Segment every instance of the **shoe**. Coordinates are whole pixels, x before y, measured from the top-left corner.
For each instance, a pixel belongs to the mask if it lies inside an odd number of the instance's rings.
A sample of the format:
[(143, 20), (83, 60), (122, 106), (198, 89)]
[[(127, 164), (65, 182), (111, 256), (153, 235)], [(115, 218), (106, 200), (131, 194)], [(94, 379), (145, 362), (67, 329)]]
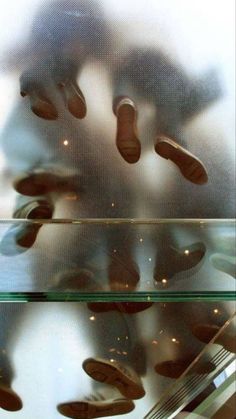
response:
[(35, 115), (46, 120), (56, 120), (58, 117), (58, 113), (55, 107), (48, 97), (47, 99), (45, 94), (38, 90), (35, 90), (28, 93), (22, 91), (21, 93), (22, 97), (29, 96), (31, 109)]
[(155, 152), (165, 159), (169, 159), (178, 166), (183, 176), (188, 180), (193, 183), (200, 185), (207, 183), (208, 177), (206, 169), (202, 162), (192, 154), (172, 140), (163, 136), (158, 137), (157, 142), (155, 146)]
[(21, 410), (23, 406), (22, 402), (20, 398), (11, 388), (0, 383), (0, 408), (1, 408), (7, 411), (12, 411), (12, 412)]
[(51, 192), (69, 192), (78, 191), (80, 182), (80, 176), (73, 174), (68, 174), (66, 171), (48, 167), (50, 168), (39, 168), (22, 174), (14, 180), (13, 185), (14, 189), (19, 193), (23, 195), (30, 196), (36, 196), (45, 195)]
[(68, 81), (64, 81), (66, 82), (62, 82), (58, 83), (58, 87), (59, 87), (64, 99), (64, 101), (70, 113), (76, 118), (81, 119), (85, 118), (87, 111), (86, 103), (85, 98), (82, 92), (76, 83), (77, 82)]
[(126, 97), (118, 97), (114, 102), (113, 110), (117, 118), (117, 127), (116, 144), (119, 151), (121, 155), (125, 161), (132, 164), (137, 162), (139, 160), (141, 152), (141, 145), (138, 139), (137, 134), (137, 128), (136, 124), (137, 118), (137, 110), (134, 103), (130, 98)]
[[(202, 342), (207, 344), (214, 338), (216, 334), (220, 331), (221, 327), (218, 326), (213, 324), (200, 324), (191, 329), (194, 336)], [(214, 344), (218, 344), (222, 346), (227, 351), (232, 353), (236, 353), (236, 341), (235, 336), (232, 336), (223, 332), (214, 342)]]
[(87, 303), (87, 307), (92, 311), (96, 313), (101, 313), (111, 311), (117, 311), (122, 313), (133, 314), (141, 312), (147, 309), (153, 305), (153, 303), (151, 302), (117, 302), (107, 303), (99, 302), (97, 303)]
[(214, 267), (218, 270), (222, 271), (222, 272), (226, 273), (234, 278), (236, 278), (236, 261), (235, 257), (222, 254), (215, 254), (210, 257), (210, 261)]
[(159, 282), (163, 282), (163, 279), (167, 280), (172, 278), (176, 274), (180, 272), (188, 270), (198, 265), (203, 258), (205, 254), (206, 250), (204, 243), (200, 242), (194, 244), (190, 246), (186, 246), (182, 249), (178, 249), (171, 247), (164, 249), (162, 259), (159, 256), (154, 272), (154, 277), (155, 281)]
[(144, 397), (145, 393), (142, 383), (140, 379), (133, 369), (126, 366), (116, 361), (108, 361), (103, 359), (97, 358), (87, 358), (83, 363), (83, 368), (88, 375), (95, 380), (104, 383), (109, 384), (117, 388), (123, 396), (129, 399), (138, 399)]
[(56, 275), (55, 280), (56, 285), (52, 289), (56, 290), (71, 291), (81, 290), (84, 291), (102, 291), (101, 286), (96, 282), (94, 278), (94, 274), (90, 271), (85, 269), (75, 269), (69, 271), (61, 272)]
[[(180, 377), (193, 361), (195, 357), (189, 357), (191, 358), (182, 359), (175, 361), (167, 361), (160, 363), (156, 364), (154, 368), (157, 373), (163, 376), (170, 378), (176, 379)], [(194, 370), (191, 371), (191, 373), (199, 375), (208, 374), (213, 371), (215, 370), (215, 366), (213, 363), (209, 362), (204, 362), (204, 363), (194, 366)]]
[(101, 396), (98, 398), (93, 396), (82, 401), (60, 404), (57, 409), (64, 416), (76, 419), (89, 419), (110, 416), (120, 415), (128, 413), (132, 411), (135, 407), (135, 406), (132, 400), (121, 398), (104, 400)]
[(135, 289), (140, 279), (139, 270), (138, 266), (132, 259), (128, 258), (127, 259), (121, 258), (123, 259), (115, 258), (117, 259), (112, 259), (108, 267), (108, 274), (110, 289), (113, 291), (131, 291)]
[[(7, 256), (11, 256), (19, 254), (24, 252), (31, 248), (36, 240), (39, 231), (42, 226), (42, 223), (16, 223), (18, 224), (13, 224), (5, 234), (1, 241), (0, 246), (0, 253)], [(14, 218), (31, 219), (37, 220), (38, 219), (48, 219), (52, 218), (54, 208), (50, 202), (42, 200), (39, 200), (28, 203), (16, 211), (13, 216)]]

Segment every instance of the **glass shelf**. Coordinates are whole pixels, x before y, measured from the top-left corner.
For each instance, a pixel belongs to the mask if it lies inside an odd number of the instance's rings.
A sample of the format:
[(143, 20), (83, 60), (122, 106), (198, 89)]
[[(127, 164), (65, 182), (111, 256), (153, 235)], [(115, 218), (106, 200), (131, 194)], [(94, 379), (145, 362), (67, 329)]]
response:
[[(117, 311), (107, 313), (103, 304), (88, 305), (84, 303), (50, 303), (18, 303), (0, 303), (0, 396), (3, 378), (22, 400), (23, 405), (22, 409), (14, 413), (1, 409), (1, 419), (7, 419), (13, 417), (21, 419), (28, 417), (58, 419), (63, 417), (57, 410), (58, 404), (73, 401), (82, 401), (86, 396), (100, 392), (107, 399), (118, 396), (114, 385), (107, 386), (90, 377), (82, 368), (83, 362), (89, 358), (100, 358), (110, 362), (117, 361), (134, 369), (141, 379), (146, 395), (140, 399), (134, 400), (135, 408), (131, 413), (117, 417), (158, 419), (162, 418), (169, 419), (176, 416), (181, 410), (187, 410), (190, 402), (211, 385), (215, 388), (215, 379), (235, 358), (235, 302), (213, 302), (155, 303), (144, 310), (140, 304), (133, 305), (133, 311), (123, 313), (118, 304)], [(203, 342), (201, 328), (206, 324), (214, 329)]]
[(1, 268), (0, 298), (5, 301), (19, 300), (24, 301), (36, 300), (49, 301), (161, 301), (204, 299), (208, 300), (229, 300), (235, 298), (235, 220), (217, 220), (153, 219), (149, 220), (133, 219), (89, 219), (67, 220), (56, 219), (52, 220), (1, 220), (0, 225), (1, 254), (0, 258)]

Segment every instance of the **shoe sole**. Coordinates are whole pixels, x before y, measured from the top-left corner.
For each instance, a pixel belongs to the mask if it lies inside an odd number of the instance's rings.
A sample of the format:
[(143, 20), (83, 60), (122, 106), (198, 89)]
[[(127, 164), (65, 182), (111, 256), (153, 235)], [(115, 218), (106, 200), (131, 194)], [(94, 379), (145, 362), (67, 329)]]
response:
[(207, 183), (208, 179), (207, 173), (205, 168), (202, 162), (193, 155), (185, 150), (184, 148), (178, 145), (173, 141), (167, 138), (161, 139), (156, 143), (155, 148), (156, 153), (162, 157), (168, 160), (169, 159), (178, 166), (183, 176), (188, 180), (193, 183), (200, 185)]
[[(35, 223), (29, 222), (24, 224), (19, 221), (18, 223), (12, 225), (7, 231), (3, 237), (0, 243), (0, 251), (2, 255), (9, 256), (18, 255), (33, 246), (34, 242), (36, 241), (39, 230), (42, 226), (41, 222)], [(48, 219), (52, 218), (54, 208), (49, 202), (45, 201), (34, 201), (36, 202), (31, 202), (14, 212), (13, 217), (17, 219), (21, 218), (31, 220)]]
[(119, 106), (116, 112), (117, 118), (117, 133), (116, 144), (119, 151), (121, 155), (125, 161), (131, 164), (138, 162), (141, 154), (141, 145), (135, 133), (136, 115), (137, 113), (135, 108), (132, 104), (124, 103)]
[(25, 227), (25, 235), (24, 233), (23, 237), (19, 236), (16, 236), (16, 243), (20, 246), (26, 248), (31, 248), (35, 242), (39, 231), (42, 226), (42, 224), (30, 224)]
[[(176, 379), (180, 377), (190, 365), (193, 361), (193, 359), (189, 359), (188, 361), (179, 362), (169, 361), (158, 364), (154, 367), (155, 370), (158, 374), (169, 378)], [(214, 371), (216, 367), (213, 363), (209, 362), (206, 362), (199, 365), (196, 365), (193, 370), (190, 371), (191, 374), (197, 375), (201, 375), (208, 374), (213, 371)]]
[(75, 177), (63, 177), (44, 172), (46, 173), (34, 173), (23, 176), (16, 178), (13, 184), (14, 189), (19, 193), (23, 195), (30, 196), (36, 196), (48, 194), (48, 193), (58, 191), (66, 192), (67, 191), (71, 191), (75, 190)]
[[(202, 334), (202, 330), (198, 330), (198, 327), (194, 328), (193, 331), (193, 335), (199, 340), (204, 343), (208, 344), (220, 330), (220, 327), (216, 326), (209, 326), (208, 330), (207, 327)], [(222, 346), (225, 350), (231, 353), (236, 353), (236, 340), (234, 336), (223, 334), (216, 339), (213, 344), (217, 344)]]
[(12, 411), (12, 412), (21, 410), (23, 406), (22, 402), (18, 396), (10, 389), (4, 386), (0, 386), (0, 408), (1, 408), (8, 411)]
[(203, 259), (205, 255), (206, 250), (199, 249), (191, 252), (191, 250), (188, 251), (190, 252), (187, 256), (186, 254), (185, 260), (180, 261), (180, 257), (179, 259), (178, 256), (175, 257), (174, 264), (176, 267), (177, 268), (175, 273), (174, 274), (181, 272), (187, 271), (199, 266), (200, 263)]
[(76, 419), (76, 418), (83, 419), (90, 419), (102, 417), (120, 415), (131, 412), (135, 407), (134, 403), (130, 400), (124, 400), (120, 401), (113, 401), (111, 402), (107, 401), (102, 404), (98, 402), (76, 402), (63, 404), (58, 406), (58, 411), (62, 414), (68, 417)]
[(101, 303), (87, 303), (87, 307), (92, 311), (98, 313), (106, 312), (111, 311), (117, 311), (123, 313), (129, 314), (133, 314), (141, 312), (147, 309), (153, 305), (153, 303), (152, 302), (148, 303), (144, 302), (139, 303), (139, 302), (135, 303), (130, 302), (110, 303), (105, 303), (99, 302)]
[[(190, 270), (194, 268), (199, 269), (200, 265), (200, 262), (203, 262), (206, 251), (206, 246), (202, 243), (197, 243), (188, 247), (189, 251), (188, 255), (183, 254), (186, 247), (183, 249), (176, 250), (176, 254), (171, 257), (167, 257), (166, 266), (160, 270), (160, 263), (155, 268), (153, 277), (156, 282), (161, 282), (165, 279), (170, 279), (179, 273)], [(191, 249), (196, 248), (196, 251)]]
[(87, 112), (86, 103), (82, 93), (80, 90), (81, 89), (76, 89), (73, 85), (72, 87), (71, 86), (72, 90), (73, 90), (72, 95), (67, 101), (67, 104), (69, 112), (76, 118), (78, 119), (82, 119), (85, 118)]
[(54, 207), (49, 201), (43, 200), (38, 200), (30, 202), (29, 202), (22, 207), (15, 211), (13, 215), (13, 218), (30, 219), (48, 219), (52, 218), (53, 210), (54, 212)]
[[(32, 203), (32, 207), (30, 208), (30, 204), (28, 204), (22, 209), (22, 215), (20, 210), (15, 212), (14, 215), (15, 218), (19, 218), (21, 216), (29, 220), (31, 219), (35, 220), (40, 219), (50, 219), (52, 218), (54, 207), (48, 204), (42, 203), (38, 202), (39, 203)], [(16, 243), (20, 246), (25, 248), (29, 248), (33, 246), (34, 242), (35, 242), (39, 231), (43, 224), (37, 223), (32, 223), (25, 226), (25, 234), (16, 236)], [(27, 207), (29, 207), (29, 209), (27, 212)]]
[(111, 385), (116, 387), (120, 392), (123, 396), (129, 399), (139, 399), (145, 396), (145, 392), (142, 386), (137, 384), (115, 366), (113, 366), (109, 363), (101, 360), (97, 360), (90, 358), (83, 362), (83, 367), (86, 373), (91, 377), (97, 381)]
[(118, 259), (113, 259), (108, 267), (108, 271), (109, 283), (111, 290), (116, 291), (130, 291), (135, 290), (140, 280), (140, 276), (138, 268), (134, 262), (127, 259), (126, 261), (122, 258), (123, 259), (116, 258)]
[(78, 119), (82, 119), (85, 118), (87, 111), (86, 102), (83, 94), (77, 84), (76, 86), (71, 82), (67, 83), (61, 82), (57, 84), (60, 90), (65, 104), (69, 111), (74, 117)]
[(56, 109), (53, 104), (49, 101), (48, 100), (44, 100), (33, 93), (29, 95), (30, 99), (30, 103), (32, 112), (37, 116), (43, 119), (48, 120), (56, 120), (58, 117), (58, 113)]

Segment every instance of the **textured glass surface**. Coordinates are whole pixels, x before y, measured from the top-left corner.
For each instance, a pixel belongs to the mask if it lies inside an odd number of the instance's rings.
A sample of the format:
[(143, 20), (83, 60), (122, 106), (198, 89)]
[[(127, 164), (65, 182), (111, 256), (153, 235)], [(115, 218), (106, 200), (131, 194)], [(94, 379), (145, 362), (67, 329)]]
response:
[[(0, 18), (0, 283), (0, 414), (3, 419), (14, 416), (18, 419), (59, 419), (58, 404), (81, 400), (100, 390), (105, 398), (118, 397), (114, 387), (102, 387), (83, 372), (82, 363), (90, 356), (121, 361), (134, 368), (143, 381), (146, 397), (135, 401), (136, 408), (127, 417), (171, 418), (187, 405), (234, 357), (232, 346), (234, 326), (230, 323), (226, 349), (219, 333), (227, 333), (225, 322), (231, 318), (235, 309), (235, 108), (235, 71), (234, 0), (73, 0), (3, 0)], [(201, 324), (212, 325), (219, 344), (207, 344), (194, 335), (193, 329)], [(23, 408), (13, 414), (3, 409), (10, 386), (23, 401)], [(176, 377), (164, 376), (162, 367), (165, 362), (179, 372)], [(201, 361), (210, 370), (201, 369)]]
[[(119, 0), (69, 0), (52, 2), (47, 0), (4, 1), (1, 16), (0, 56), (1, 64), (0, 81), (1, 85), (0, 146), (0, 217), (11, 218), (14, 211), (33, 199), (16, 193), (16, 179), (35, 169), (43, 168), (48, 173), (60, 169), (64, 175), (78, 175), (78, 184), (73, 193), (60, 190), (50, 196), (40, 197), (54, 202), (54, 217), (67, 218), (94, 217), (111, 218), (115, 217), (138, 218), (231, 218), (235, 216), (234, 71), (234, 0), (223, 1), (165, 0)], [(140, 160), (135, 164), (130, 164), (122, 158), (116, 146), (116, 118), (112, 110), (112, 101), (119, 95), (127, 95), (135, 102), (138, 112), (138, 134), (142, 149)], [(175, 164), (159, 156), (153, 148), (160, 133), (171, 137), (202, 161), (206, 167), (209, 179), (207, 184), (197, 185), (184, 178)], [(69, 112), (57, 84), (60, 71), (64, 71), (64, 76), (72, 77), (65, 69), (71, 60), (75, 66), (76, 79), (86, 100), (88, 113), (84, 119), (78, 119)], [(46, 120), (35, 115), (30, 108), (30, 92), (34, 89), (50, 100), (56, 108), (58, 119)]]
[[(141, 378), (146, 394), (143, 398), (135, 400), (135, 409), (126, 416), (131, 419), (142, 418), (147, 414), (149, 419), (160, 417), (149, 413), (152, 408), (157, 403), (152, 413), (163, 409), (164, 403), (176, 395), (175, 402), (162, 417), (171, 419), (173, 411), (177, 412), (182, 409), (218, 375), (235, 357), (235, 340), (235, 322), (231, 321), (235, 308), (234, 302), (204, 303), (200, 302), (190, 303), (156, 303), (146, 309), (138, 303), (129, 306), (118, 304), (111, 310), (104, 304), (64, 303), (7, 303), (0, 303), (0, 349), (0, 366), (1, 370), (0, 387), (4, 379), (22, 400), (24, 408), (14, 413), (1, 409), (1, 418), (6, 419), (13, 417), (24, 419), (28, 417), (58, 419), (63, 417), (57, 411), (57, 404), (84, 400), (86, 396), (102, 393), (105, 399), (121, 397), (114, 385), (105, 385), (90, 377), (83, 369), (82, 363), (90, 357), (119, 361), (124, 366), (130, 366)], [(218, 344), (207, 344), (200, 340), (200, 327), (207, 325), (213, 327), (212, 342), (215, 338)], [(185, 388), (184, 394), (180, 393), (181, 386)], [(222, 335), (227, 335), (227, 339), (223, 339)], [(186, 388), (190, 380), (192, 385)]]
[[(53, 300), (99, 298), (127, 298), (122, 295), (129, 291), (128, 298), (160, 299), (163, 295), (181, 293), (184, 297), (232, 298), (235, 285), (235, 242), (233, 221), (200, 223), (200, 219), (228, 219), (235, 216), (234, 67), (234, 2), (212, 1), (149, 1), (71, 0), (61, 1), (21, 0), (15, 4), (7, 3), (1, 12), (0, 69), (1, 99), (0, 134), (0, 217), (3, 221), (0, 226), (1, 299), (22, 298), (30, 291), (35, 299)], [(156, 146), (159, 136), (166, 136), (175, 142), (176, 155), (160, 154)], [(129, 97), (129, 114), (123, 113), (119, 97)], [(132, 162), (123, 144), (130, 146), (134, 148)], [(206, 171), (203, 183), (198, 170)], [(196, 220), (179, 222), (175, 218)], [(51, 223), (50, 219), (66, 221)], [(195, 163), (187, 163), (189, 156)]]

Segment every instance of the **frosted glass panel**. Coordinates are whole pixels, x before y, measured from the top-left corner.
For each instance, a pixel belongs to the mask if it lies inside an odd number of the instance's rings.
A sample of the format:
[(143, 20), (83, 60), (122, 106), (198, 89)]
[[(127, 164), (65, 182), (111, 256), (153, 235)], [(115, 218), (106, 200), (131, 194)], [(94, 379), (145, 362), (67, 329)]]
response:
[[(0, 56), (1, 62), (0, 83), (1, 87), (0, 146), (0, 179), (1, 217), (9, 218), (28, 202), (32, 202), (32, 192), (52, 204), (51, 216), (58, 218), (99, 217), (112, 217), (153, 218), (157, 217), (206, 218), (234, 217), (234, 50), (234, 1), (191, 1), (165, 0), (114, 1), (108, 0), (88, 1), (76, 0), (60, 1), (20, 0), (16, 2), (2, 2)], [(154, 148), (160, 135), (168, 136), (202, 162), (208, 175), (208, 182), (200, 185), (194, 178), (194, 167), (187, 169), (182, 161), (177, 165), (169, 157), (174, 149), (169, 145), (158, 155)], [(112, 102), (121, 95), (131, 98), (137, 110), (137, 128), (128, 124), (117, 130), (117, 119), (112, 109)], [(141, 155), (137, 162), (129, 162), (127, 147), (133, 147), (133, 158), (138, 160), (141, 144)], [(44, 171), (44, 177), (31, 177), (39, 169)], [(35, 183), (41, 182), (41, 188), (35, 188)], [(22, 186), (22, 178), (27, 180), (25, 187)], [(50, 184), (45, 192), (44, 182)], [(170, 160), (163, 158), (166, 151)]]

